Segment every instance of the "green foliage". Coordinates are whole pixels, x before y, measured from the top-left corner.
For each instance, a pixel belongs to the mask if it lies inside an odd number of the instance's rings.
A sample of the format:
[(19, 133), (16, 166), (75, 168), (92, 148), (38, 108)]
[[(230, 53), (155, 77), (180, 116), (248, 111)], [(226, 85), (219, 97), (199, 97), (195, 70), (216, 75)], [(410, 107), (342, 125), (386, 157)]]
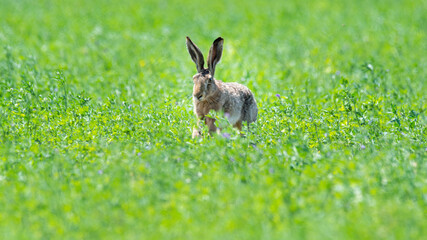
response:
[[(268, 239), (420, 239), (427, 234), (427, 168), (426, 121), (427, 31), (425, 27), (427, 7), (426, 1), (205, 1), (22, 1), (0, 0), (0, 237), (5, 239)], [(220, 134), (203, 138), (191, 139), (192, 129), (196, 122), (192, 107), (192, 76), (196, 70), (184, 46), (187, 34), (205, 51), (218, 35), (225, 39), (222, 62), (217, 66), (216, 77), (227, 82), (235, 81), (247, 85), (254, 92), (259, 108), (258, 120), (241, 134), (231, 127), (221, 113), (211, 113), (223, 129)]]

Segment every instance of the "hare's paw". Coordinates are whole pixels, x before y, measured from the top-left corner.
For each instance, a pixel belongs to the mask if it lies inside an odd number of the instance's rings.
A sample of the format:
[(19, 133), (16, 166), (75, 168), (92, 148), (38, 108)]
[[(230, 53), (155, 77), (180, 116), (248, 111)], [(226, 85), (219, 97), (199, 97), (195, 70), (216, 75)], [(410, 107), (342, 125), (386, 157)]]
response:
[(193, 137), (193, 139), (201, 136), (201, 131), (199, 129), (195, 128), (193, 128), (192, 139)]

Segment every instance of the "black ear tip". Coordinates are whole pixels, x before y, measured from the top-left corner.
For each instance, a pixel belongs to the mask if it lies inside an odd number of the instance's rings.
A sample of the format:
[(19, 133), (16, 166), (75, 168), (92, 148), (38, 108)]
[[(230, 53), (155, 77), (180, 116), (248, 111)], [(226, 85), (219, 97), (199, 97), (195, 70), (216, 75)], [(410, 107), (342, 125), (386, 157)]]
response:
[(225, 40), (221, 37), (218, 37), (214, 42), (214, 44), (217, 44), (224, 41)]

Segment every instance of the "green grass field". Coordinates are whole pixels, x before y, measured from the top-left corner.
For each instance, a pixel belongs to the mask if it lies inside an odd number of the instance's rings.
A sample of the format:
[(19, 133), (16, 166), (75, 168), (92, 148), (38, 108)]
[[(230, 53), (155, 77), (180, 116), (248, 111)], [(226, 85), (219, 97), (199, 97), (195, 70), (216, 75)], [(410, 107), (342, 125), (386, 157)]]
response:
[[(408, 1), (296, 1), (227, 0), (205, 1), (99, 1), (71, 1), (0, 0), (0, 239), (421, 239), (427, 235), (427, 2), (422, 0)], [(244, 139), (218, 114), (224, 134), (192, 140), (191, 133), (197, 121), (192, 108), (192, 77), (197, 71), (186, 49), (185, 36), (190, 36), (206, 55), (213, 40), (221, 35), (225, 39), (223, 57), (216, 70), (215, 78), (228, 82), (239, 82), (249, 87), (254, 93), (259, 109), (258, 119)]]

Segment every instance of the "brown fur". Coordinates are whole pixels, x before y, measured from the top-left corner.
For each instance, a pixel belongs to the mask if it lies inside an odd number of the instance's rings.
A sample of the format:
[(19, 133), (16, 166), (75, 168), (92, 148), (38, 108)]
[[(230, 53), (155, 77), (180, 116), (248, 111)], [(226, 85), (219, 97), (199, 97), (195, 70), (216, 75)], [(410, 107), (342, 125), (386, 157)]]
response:
[[(222, 49), (223, 39), (219, 38), (215, 40), (209, 52), (208, 61), (208, 69), (203, 68), (204, 62), (200, 60), (203, 56), (198, 47), (187, 37), (187, 48), (193, 60), (196, 64), (198, 70), (197, 74), (193, 76), (194, 85), (193, 90), (193, 96), (194, 112), (200, 120), (204, 120), (209, 129), (210, 133), (216, 132), (215, 120), (206, 116), (211, 110), (218, 111), (223, 111), (231, 124), (242, 131), (242, 122), (250, 123), (256, 121), (258, 109), (255, 99), (251, 91), (245, 86), (238, 83), (227, 83), (214, 79), (215, 66), (219, 61), (222, 55)], [(200, 129), (193, 129), (193, 138), (200, 135)]]

